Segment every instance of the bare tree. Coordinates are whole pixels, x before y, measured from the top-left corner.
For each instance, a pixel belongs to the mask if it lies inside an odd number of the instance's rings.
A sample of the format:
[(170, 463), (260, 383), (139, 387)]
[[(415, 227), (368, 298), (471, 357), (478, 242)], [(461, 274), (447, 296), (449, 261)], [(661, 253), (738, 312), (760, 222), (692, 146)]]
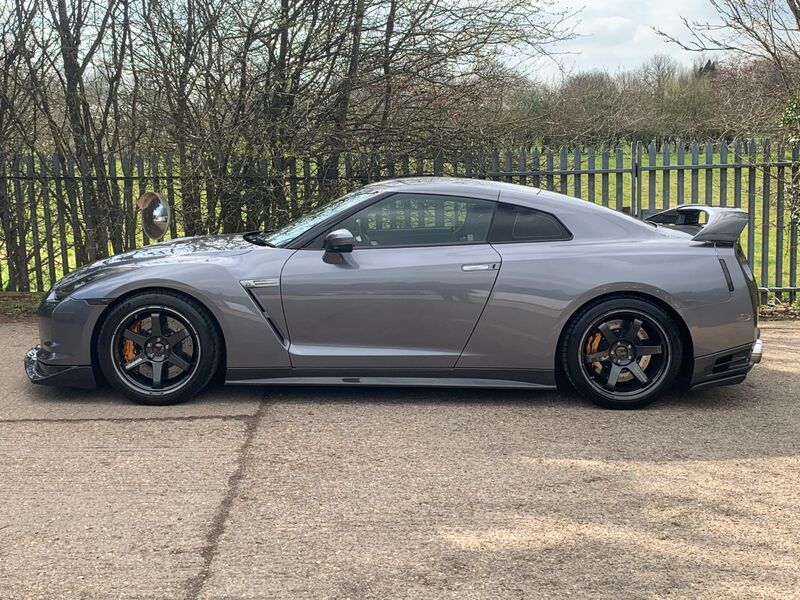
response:
[(714, 22), (683, 19), (686, 26), (685, 36), (677, 37), (656, 29), (662, 36), (685, 49), (697, 52), (718, 52), (735, 53), (756, 60), (763, 60), (771, 63), (779, 74), (786, 90), (793, 93), (797, 90), (800, 71), (800, 0), (707, 0), (717, 13), (720, 20)]
[(0, 80), (0, 137), (4, 142), (4, 148), (0, 149), (0, 179), (4, 182), (0, 189), (0, 219), (5, 246), (5, 254), (8, 258), (9, 270), (8, 289), (21, 289), (27, 286), (28, 280), (27, 257), (23, 250), (28, 225), (20, 211), (13, 210), (10, 200), (6, 197), (4, 153), (12, 151), (35, 139), (35, 117), (30, 110), (29, 83), (26, 78), (24, 66), (28, 58), (25, 39), (31, 32), (34, 12), (29, 4), (18, 2), (13, 6), (5, 4), (0, 7)]
[[(116, 225), (119, 221), (106, 182), (107, 167), (105, 156), (109, 133), (114, 129), (113, 114), (114, 101), (124, 70), (130, 32), (128, 0), (112, 0), (106, 4), (82, 0), (69, 4), (64, 0), (47, 0), (38, 14), (39, 5), (31, 3), (28, 14), (41, 19), (42, 25), (34, 29), (28, 40), (34, 42), (27, 55), (28, 72), (38, 109), (46, 116), (53, 144), (61, 156), (75, 156), (80, 175), (85, 179), (81, 196), (87, 245), (78, 242), (76, 250), (81, 259), (100, 257), (108, 255), (109, 236), (115, 252), (123, 250), (120, 230)], [(31, 57), (41, 57), (45, 62), (47, 69), (37, 68)], [(64, 106), (63, 122), (54, 106)]]

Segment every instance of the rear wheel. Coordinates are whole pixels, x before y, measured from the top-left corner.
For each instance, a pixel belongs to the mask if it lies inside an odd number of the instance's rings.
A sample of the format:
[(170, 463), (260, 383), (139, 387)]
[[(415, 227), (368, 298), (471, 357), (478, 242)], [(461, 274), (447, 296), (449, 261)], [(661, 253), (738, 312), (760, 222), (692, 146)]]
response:
[(660, 306), (646, 300), (630, 297), (618, 297), (591, 304), (580, 311), (570, 323), (565, 334), (561, 352), (562, 365), (572, 385), (582, 394), (600, 406), (616, 409), (633, 409), (648, 405), (672, 385), (680, 367), (682, 355), (682, 344), (676, 323)]
[(138, 403), (156, 405), (174, 404), (187, 400), (203, 389), (216, 371), (220, 354), (220, 337), (215, 325), (205, 309), (197, 302), (169, 292), (136, 294), (114, 308), (104, 321), (98, 339), (97, 355), (103, 374), (113, 387)]

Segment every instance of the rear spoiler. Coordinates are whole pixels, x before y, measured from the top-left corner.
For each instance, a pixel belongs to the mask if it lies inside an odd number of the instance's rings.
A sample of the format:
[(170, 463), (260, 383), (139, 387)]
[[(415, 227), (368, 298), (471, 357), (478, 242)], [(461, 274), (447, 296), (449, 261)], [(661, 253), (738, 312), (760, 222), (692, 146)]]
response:
[[(749, 223), (748, 213), (740, 209), (716, 207), (694, 204), (682, 205), (654, 214), (644, 220), (653, 223), (667, 225), (691, 234), (694, 241), (703, 242), (714, 242), (730, 244), (737, 242), (742, 231)], [(707, 221), (704, 225), (700, 223), (701, 214), (707, 215)]]

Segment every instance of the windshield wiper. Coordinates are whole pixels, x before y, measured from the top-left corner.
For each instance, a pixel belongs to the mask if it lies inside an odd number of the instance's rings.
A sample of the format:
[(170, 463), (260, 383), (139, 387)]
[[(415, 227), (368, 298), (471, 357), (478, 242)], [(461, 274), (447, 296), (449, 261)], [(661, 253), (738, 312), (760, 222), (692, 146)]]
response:
[(270, 247), (277, 247), (268, 241), (267, 240), (267, 234), (271, 233), (272, 230), (267, 230), (265, 231), (257, 231), (245, 233), (243, 237), (245, 240), (256, 245)]

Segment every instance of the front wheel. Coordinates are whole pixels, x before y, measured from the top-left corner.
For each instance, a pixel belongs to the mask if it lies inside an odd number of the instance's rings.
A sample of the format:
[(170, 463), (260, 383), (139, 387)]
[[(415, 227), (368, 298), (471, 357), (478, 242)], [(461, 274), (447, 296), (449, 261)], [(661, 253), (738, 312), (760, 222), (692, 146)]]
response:
[(680, 368), (682, 356), (682, 344), (675, 321), (658, 305), (640, 298), (620, 297), (594, 303), (581, 310), (568, 326), (561, 349), (562, 365), (570, 381), (577, 391), (600, 406), (615, 409), (634, 409), (648, 405), (672, 385)]
[(104, 321), (98, 337), (97, 354), (101, 369), (108, 382), (116, 389), (137, 403), (155, 405), (175, 404), (191, 398), (206, 386), (218, 368), (221, 342), (216, 326), (203, 306), (188, 298), (168, 292), (138, 294), (127, 299), (112, 309)]

